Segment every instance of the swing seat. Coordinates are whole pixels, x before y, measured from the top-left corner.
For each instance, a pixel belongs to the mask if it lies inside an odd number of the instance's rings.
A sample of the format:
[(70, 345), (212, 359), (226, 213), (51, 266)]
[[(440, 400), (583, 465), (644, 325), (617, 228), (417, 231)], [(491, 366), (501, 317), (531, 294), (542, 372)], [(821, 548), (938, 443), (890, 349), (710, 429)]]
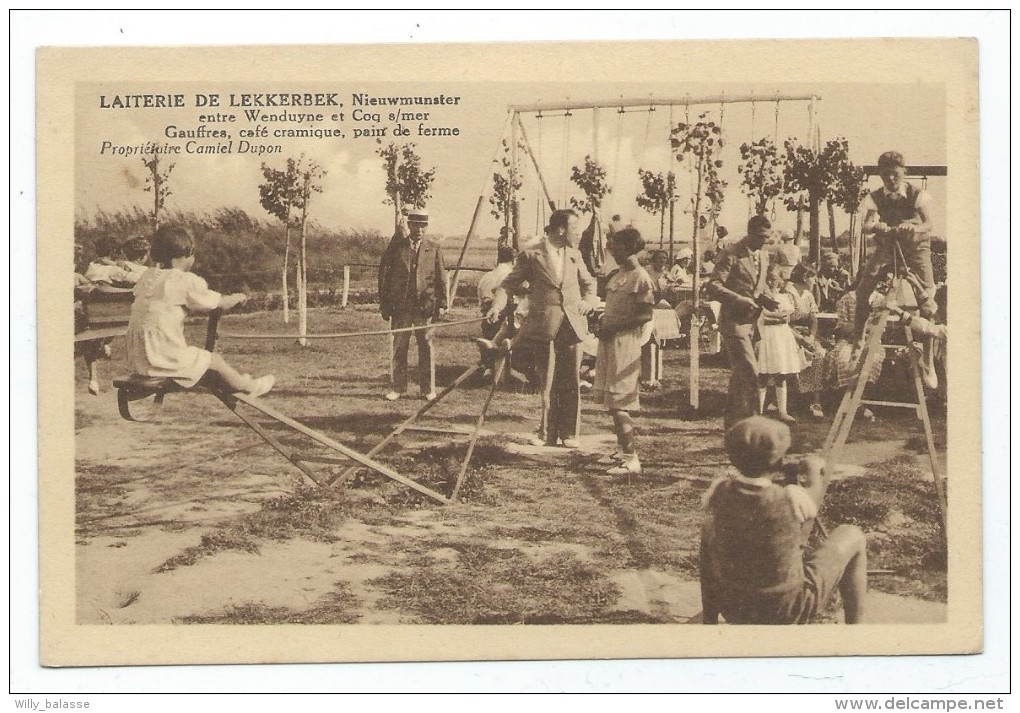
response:
[[(198, 393), (207, 393), (214, 390), (213, 385), (207, 383), (205, 377), (195, 386), (190, 388), (183, 387), (171, 378), (153, 377), (135, 374), (129, 377), (113, 380), (113, 386), (117, 389), (118, 399), (118, 407), (121, 417), (129, 421), (143, 422), (152, 420), (159, 414), (166, 394), (175, 392)], [(141, 408), (131, 405), (141, 401), (150, 400), (147, 407)]]

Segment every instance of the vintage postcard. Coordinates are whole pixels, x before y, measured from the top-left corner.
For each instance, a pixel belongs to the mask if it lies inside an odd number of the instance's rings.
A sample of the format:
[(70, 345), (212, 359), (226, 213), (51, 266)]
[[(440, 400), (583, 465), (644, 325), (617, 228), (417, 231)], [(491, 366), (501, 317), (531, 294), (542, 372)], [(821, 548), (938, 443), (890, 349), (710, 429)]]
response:
[(321, 46), (40, 48), (37, 57), (41, 664), (46, 666), (233, 663), (651, 658), (975, 653), (982, 650), (977, 42), (964, 39), (648, 42)]

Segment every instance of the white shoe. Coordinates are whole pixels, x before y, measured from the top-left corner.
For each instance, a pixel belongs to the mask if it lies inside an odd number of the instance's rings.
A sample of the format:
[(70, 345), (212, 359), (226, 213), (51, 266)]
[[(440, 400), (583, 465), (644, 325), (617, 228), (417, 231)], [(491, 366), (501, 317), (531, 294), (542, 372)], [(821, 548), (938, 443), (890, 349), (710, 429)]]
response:
[(269, 392), (273, 387), (275, 383), (275, 375), (269, 374), (254, 380), (248, 392), (249, 397), (259, 397)]
[(565, 448), (572, 449), (576, 450), (581, 448), (581, 444), (579, 440), (575, 438), (562, 438), (562, 444)]
[(426, 401), (430, 402), (436, 400), (438, 396), (437, 392), (433, 391), (427, 392), (429, 393), (422, 394), (421, 398)]
[(628, 459), (621, 462), (617, 465), (605, 471), (607, 475), (628, 475), (639, 474), (643, 471), (638, 457), (636, 455), (628, 457)]
[(391, 391), (386, 394), (384, 398), (388, 401), (394, 401), (398, 400), (401, 396), (400, 392)]
[(88, 392), (93, 395), (99, 395), (100, 389), (99, 382), (96, 380), (90, 380), (88, 383)]

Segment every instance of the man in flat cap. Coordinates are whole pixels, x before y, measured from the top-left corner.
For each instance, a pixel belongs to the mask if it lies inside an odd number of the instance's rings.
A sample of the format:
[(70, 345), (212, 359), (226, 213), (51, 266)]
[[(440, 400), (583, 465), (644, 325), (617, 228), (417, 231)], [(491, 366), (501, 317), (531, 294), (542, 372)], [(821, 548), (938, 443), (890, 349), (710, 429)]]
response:
[(929, 232), (931, 228), (930, 218), (931, 198), (928, 193), (905, 180), (906, 169), (903, 155), (896, 151), (887, 151), (878, 158), (878, 166), (883, 187), (869, 193), (862, 204), (865, 214), (862, 229), (864, 235), (874, 235), (874, 250), (861, 272), (857, 288), (856, 324), (858, 335), (862, 334), (869, 315), (869, 298), (885, 272), (884, 268), (896, 259), (898, 247), (908, 268), (918, 280), (915, 289), (920, 315), (927, 318), (933, 317), (937, 311)]
[[(381, 316), (390, 321), (391, 329), (425, 326), (442, 315), (447, 308), (445, 265), (440, 245), (423, 237), (428, 223), (428, 213), (421, 209), (413, 209), (406, 214), (407, 228), (399, 224), (382, 258), (378, 275), (378, 286)], [(431, 329), (398, 332), (393, 335), (393, 350), (391, 370), (392, 390), (386, 394), (386, 400), (395, 401), (407, 392), (408, 385), (408, 356), (411, 334), (415, 335), (418, 355), (418, 380), (422, 399), (431, 400), (436, 397), (434, 357)]]
[(792, 440), (788, 425), (759, 415), (738, 422), (725, 433), (724, 444), (730, 460), (738, 472), (715, 480), (702, 500), (706, 511), (701, 537), (700, 572), (704, 624), (717, 624), (720, 613), (729, 624), (807, 624), (825, 610), (837, 590), (841, 595), (846, 624), (856, 624), (864, 619), (867, 588), (867, 541), (862, 529), (845, 523), (834, 528), (821, 543), (809, 550), (808, 542), (829, 481), (822, 461), (813, 456), (787, 461), (785, 457)]

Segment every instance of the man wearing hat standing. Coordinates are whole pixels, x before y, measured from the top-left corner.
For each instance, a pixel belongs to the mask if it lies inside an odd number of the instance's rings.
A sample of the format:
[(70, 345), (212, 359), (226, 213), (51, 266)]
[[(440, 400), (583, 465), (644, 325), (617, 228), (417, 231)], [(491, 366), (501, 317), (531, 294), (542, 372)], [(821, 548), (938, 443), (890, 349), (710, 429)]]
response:
[(930, 241), (930, 195), (905, 180), (906, 169), (903, 155), (896, 151), (887, 151), (878, 158), (878, 166), (883, 187), (869, 193), (862, 204), (865, 214), (862, 229), (864, 235), (874, 235), (874, 250), (861, 272), (857, 288), (856, 323), (858, 335), (862, 334), (869, 315), (869, 298), (885, 272), (884, 268), (899, 261), (898, 252), (902, 252), (903, 261), (920, 283), (914, 285), (921, 317), (932, 318), (936, 312), (934, 275), (932, 267)]
[(753, 342), (756, 334), (756, 324), (761, 310), (756, 299), (764, 289), (768, 258), (762, 248), (771, 233), (771, 223), (763, 216), (754, 216), (748, 221), (746, 237), (722, 249), (717, 256), (714, 271), (704, 286), (706, 297), (721, 302), (719, 331), (731, 368), (724, 425), (728, 428), (740, 420), (759, 413), (758, 386), (758, 366)]
[[(382, 258), (378, 276), (378, 287), (381, 313), (394, 330), (412, 327), (423, 327), (441, 316), (447, 308), (445, 265), (440, 245), (423, 237), (428, 223), (428, 213), (420, 209), (413, 209), (407, 213), (407, 231), (402, 225), (398, 227)], [(434, 356), (431, 329), (414, 330), (418, 355), (418, 379), (422, 398), (429, 400), (436, 398)], [(408, 355), (412, 331), (402, 331), (394, 334), (391, 371), (392, 389), (385, 398), (393, 402), (406, 393), (408, 386)]]

